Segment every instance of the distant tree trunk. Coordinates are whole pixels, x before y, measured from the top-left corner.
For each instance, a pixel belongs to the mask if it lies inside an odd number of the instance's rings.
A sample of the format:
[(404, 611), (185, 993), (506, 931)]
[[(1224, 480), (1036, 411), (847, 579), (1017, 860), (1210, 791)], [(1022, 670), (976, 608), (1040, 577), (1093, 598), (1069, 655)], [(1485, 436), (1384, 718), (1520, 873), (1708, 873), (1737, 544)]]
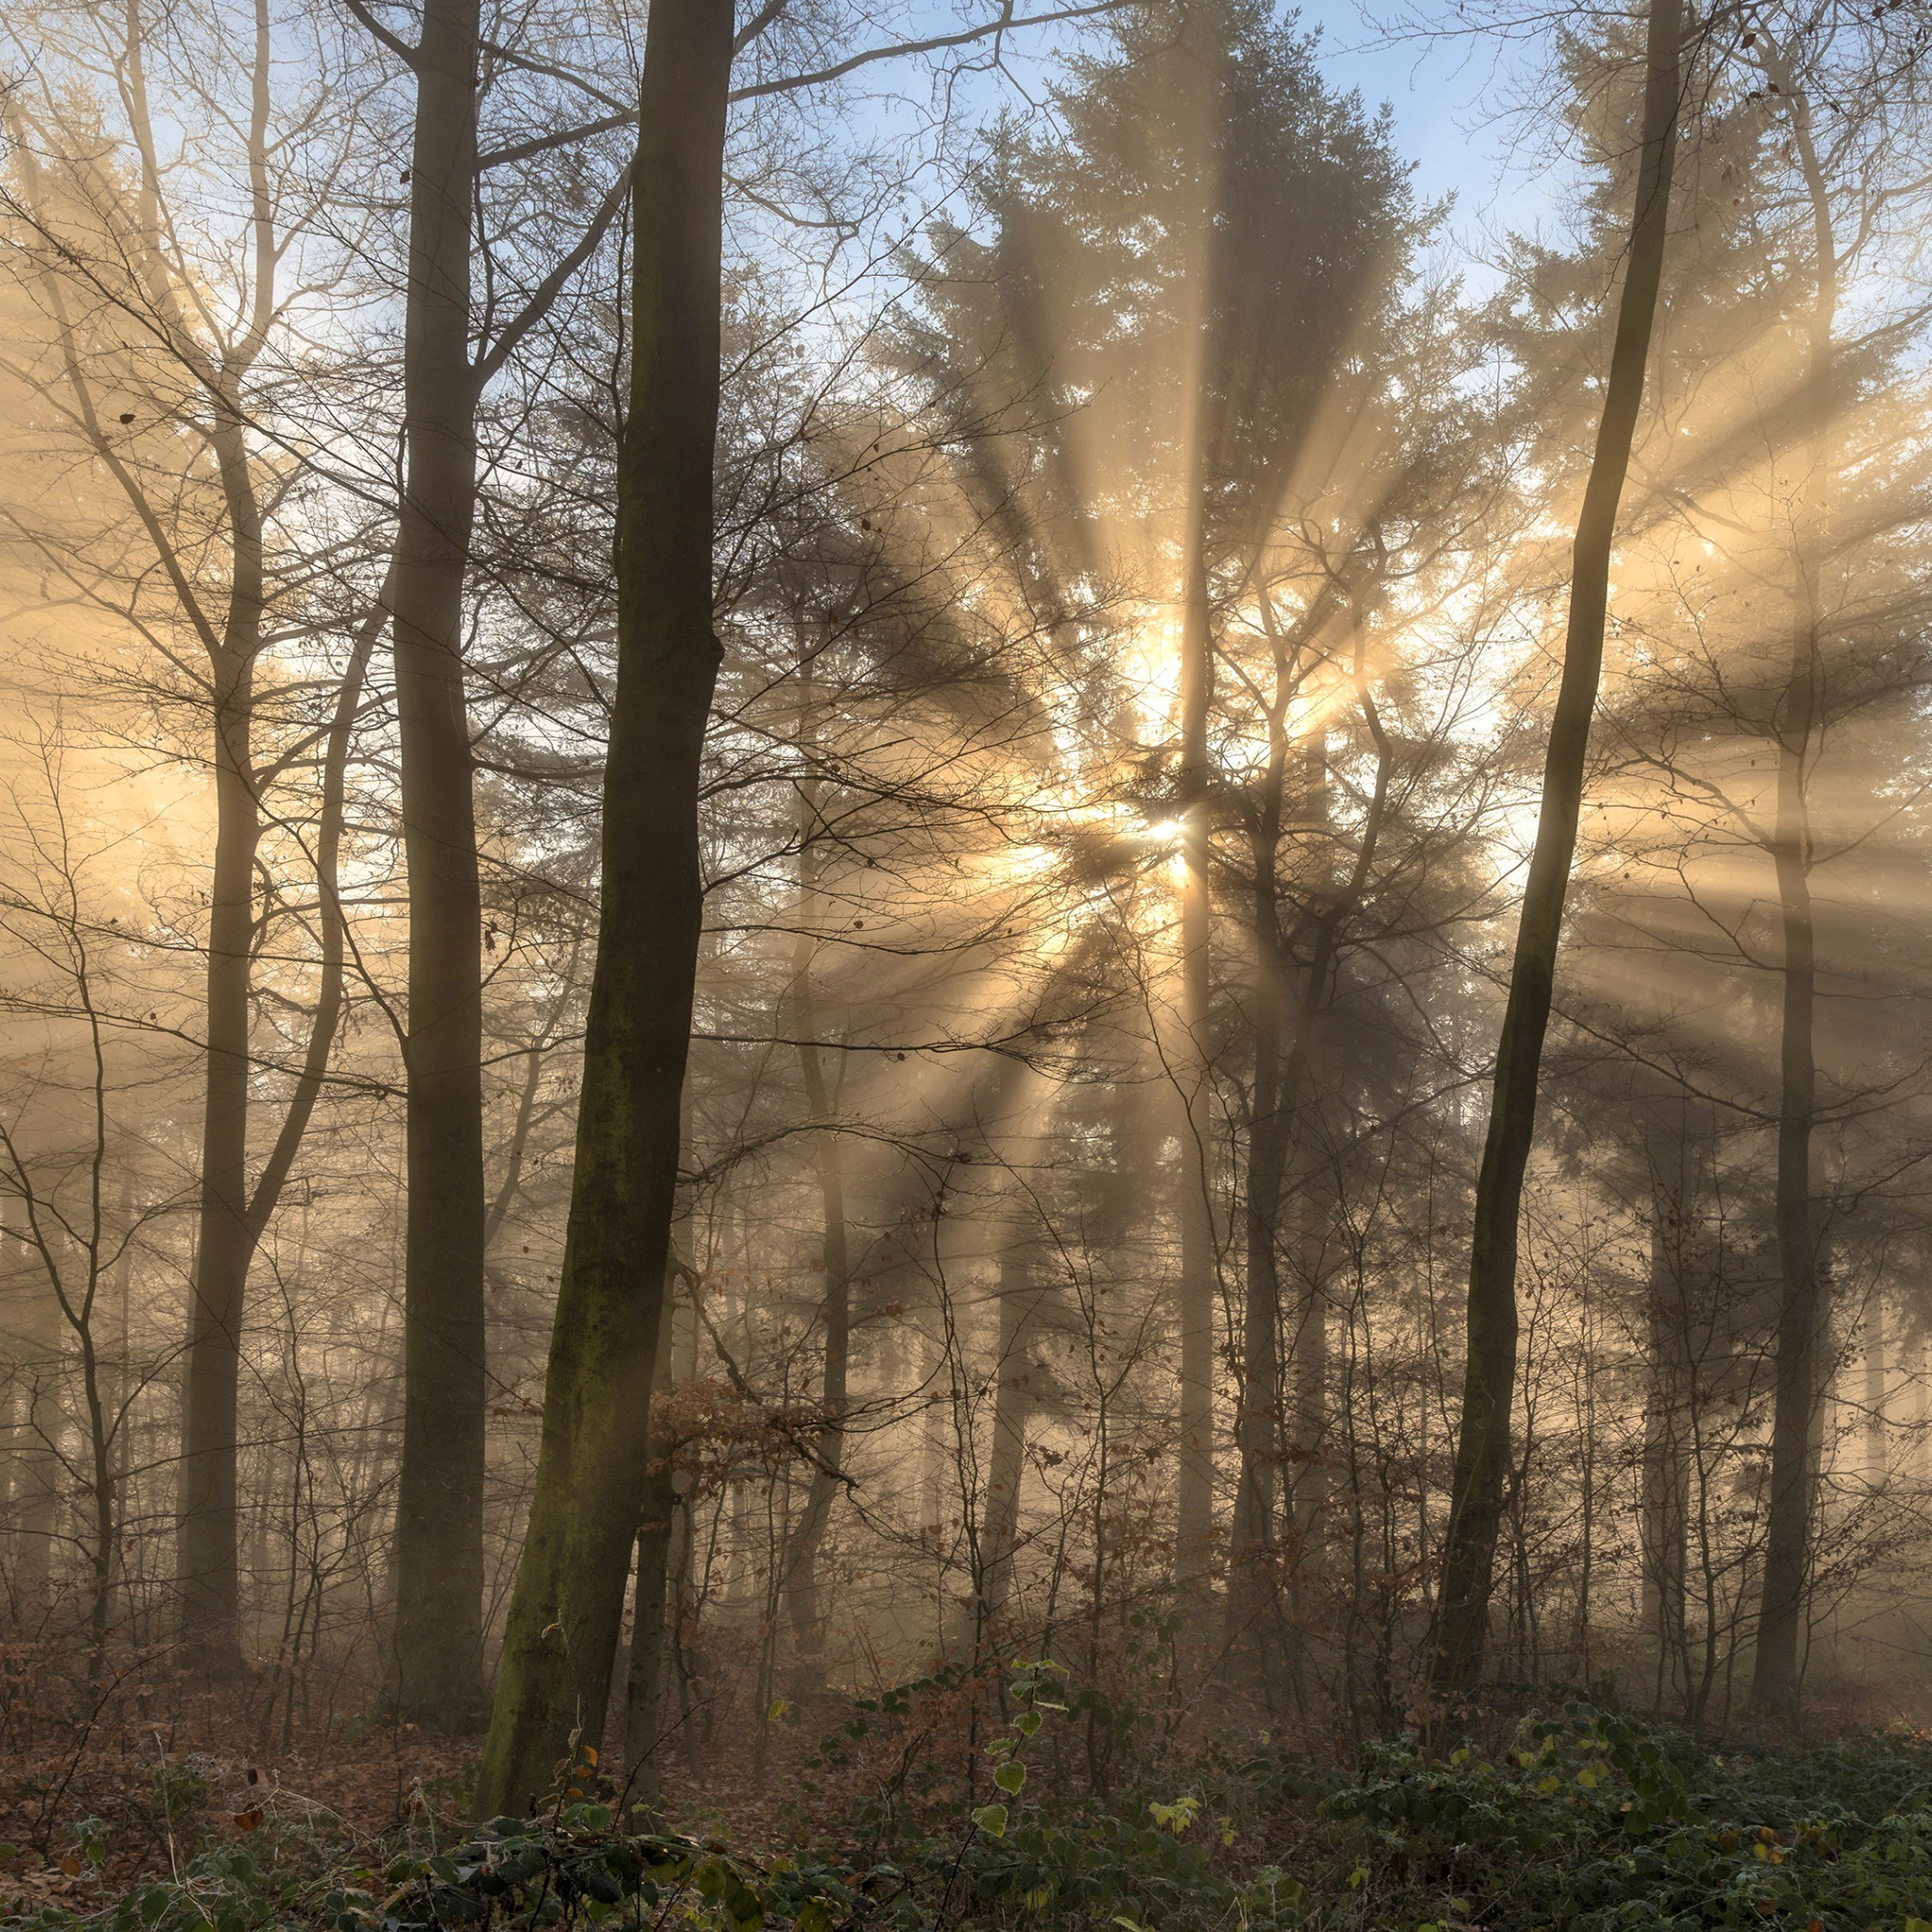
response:
[(1427, 1648), (1432, 1730), (1454, 1719), (1454, 1707), (1472, 1697), (1481, 1678), (1495, 1551), (1508, 1465), (1518, 1328), (1515, 1290), (1521, 1192), (1534, 1130), (1541, 1057), (1553, 993), (1556, 958), (1578, 822), (1590, 728), (1603, 657), (1609, 567), (1619, 504), (1643, 391), (1666, 238), (1680, 104), (1681, 0), (1650, 0), (1642, 154), (1603, 416), (1574, 545), (1572, 591), (1562, 678), (1547, 752), (1536, 841), (1523, 906), (1495, 1071), (1492, 1105), (1474, 1208), (1467, 1323), (1467, 1359), (1441, 1578)]
[(1301, 1240), (1300, 1291), (1291, 1342), (1293, 1393), (1288, 1442), (1291, 1470), (1294, 1555), (1292, 1599), (1298, 1624), (1305, 1628), (1324, 1573), (1331, 1486), (1330, 1461), (1334, 1453), (1329, 1399), (1330, 1345), (1324, 1206), (1312, 1174), (1306, 1177), (1300, 1198)]
[[(1839, 275), (1831, 210), (1802, 96), (1792, 96), (1793, 131), (1813, 209), (1817, 290), (1809, 323), (1805, 395), (1806, 480), (1801, 491), (1790, 667), (1777, 726), (1777, 788), (1773, 849), (1783, 947), (1780, 1091), (1775, 1204), (1781, 1293), (1776, 1338), (1770, 1504), (1751, 1705), (1764, 1714), (1789, 1714), (1799, 1706), (1801, 1637), (1806, 1609), (1816, 1474), (1812, 1439), (1822, 1384), (1819, 1341), (1828, 1312), (1811, 1183), (1811, 1144), (1816, 1114), (1814, 1014), (1816, 991), (1815, 924), (1808, 879), (1812, 859), (1807, 788), (1821, 700), (1819, 645), (1823, 525), (1829, 493), (1827, 449), (1834, 396), (1833, 349)], [(1774, 53), (1765, 63), (1789, 96), (1793, 77)]]
[(700, 760), (720, 650), (713, 631), (712, 487), (720, 381), (722, 186), (732, 21), (731, 0), (656, 0), (647, 23), (633, 191), (632, 366), (629, 408), (619, 466), (619, 668), (605, 777), (599, 943), (587, 1022), (572, 1205), (548, 1371), (540, 1461), (476, 1795), (479, 1815), (525, 1808), (566, 1750), (578, 1713), (605, 1710), (649, 1456), (647, 1407), (638, 1397), (652, 1383), (675, 1193), (680, 1112), (704, 900), (697, 822)]
[[(1283, 1316), (1280, 1269), (1281, 1229), (1289, 1160), (1346, 921), (1359, 907), (1369, 886), (1388, 812), (1394, 754), (1368, 679), (1366, 615), (1357, 612), (1351, 676), (1376, 755), (1375, 774), (1348, 877), (1312, 877), (1307, 886), (1312, 942), (1291, 1034), (1287, 1029), (1288, 938), (1282, 929), (1275, 865), (1281, 833), (1280, 796), (1287, 763), (1285, 664), (1277, 663), (1277, 712), (1273, 724), (1269, 790), (1254, 824), (1255, 936), (1263, 984), (1257, 1000), (1255, 1094), (1247, 1186), (1248, 1300), (1244, 1317), (1241, 1464), (1228, 1602), (1231, 1631), (1261, 1616), (1276, 1543), (1277, 1467), (1291, 1461), (1298, 1570), (1306, 1564), (1321, 1526), (1323, 1484), (1318, 1466), (1327, 1434), (1326, 1304), (1319, 1256), (1323, 1239), (1309, 1197), (1302, 1194), (1304, 1276), (1291, 1339), (1295, 1388), (1291, 1428), (1284, 1427), (1280, 1342)], [(1326, 739), (1319, 732), (1308, 739), (1302, 806), (1312, 841), (1327, 838), (1329, 809)]]
[(441, 1729), (462, 1730), (480, 1721), (486, 1702), (482, 1670), (483, 1514), (486, 1405), (480, 891), (463, 658), (463, 593), (475, 504), (477, 377), (472, 358), (472, 231), (477, 175), (478, 0), (427, 0), (412, 64), (416, 86), (405, 325), (405, 479), (398, 525), (392, 631), (400, 739), (399, 778), (409, 906), (406, 1128), (408, 1182), (405, 1243), (405, 1409), (397, 1502), (396, 1617), (391, 1697), (399, 1714)]
[(785, 1588), (802, 1691), (821, 1688), (824, 1626), (817, 1563), (842, 1474), (850, 1341), (851, 1275), (841, 1144), (832, 1118), (832, 1100), (824, 1071), (811, 978), (818, 904), (819, 824), (815, 783), (801, 784), (800, 927), (794, 951), (791, 1003), (807, 1103), (817, 1132), (824, 1292), (821, 1309), (825, 1337), (819, 1425), (807, 1501), (784, 1560)]
[[(676, 1444), (658, 1427), (649, 1441), (650, 1461), (637, 1536), (635, 1587), (624, 1732), (625, 1786), (632, 1807), (654, 1809), (659, 1794), (662, 1687), (667, 1630), (667, 1591), (671, 1575), (671, 1555), (679, 1499), (673, 1458)], [(675, 1301), (674, 1269), (666, 1279), (652, 1386), (654, 1400), (672, 1391)]]
[(7, 1522), (11, 1537), (13, 1609), (29, 1627), (45, 1604), (60, 1493), (60, 1464), (54, 1439), (59, 1425), (59, 1405), (55, 1389), (60, 1352), (58, 1309), (34, 1257), (25, 1257), (17, 1236), (0, 1229), (0, 1270), (4, 1270), (8, 1304), (8, 1363), (10, 1382)]
[(291, 1173), (322, 1088), (341, 1012), (344, 941), (337, 877), (350, 741), (374, 642), (385, 611), (388, 584), (357, 637), (325, 744), (321, 808), (315, 836), (323, 969), (305, 1060), (275, 1141), (251, 1189), (246, 1172), (255, 860), (259, 833), (251, 747), (252, 664), (261, 622), (259, 530), (252, 525), (253, 487), (225, 472), (231, 512), (253, 536), (237, 553), (253, 558), (251, 603), (230, 618), (232, 688), (217, 680), (217, 785), (216, 908), (208, 963), (208, 1054), (202, 1191), (192, 1312), (185, 1379), (179, 1570), (185, 1634), (204, 1665), (219, 1676), (239, 1674), (238, 1407), (241, 1330), (251, 1262)]
[(1688, 1571), (1690, 1491), (1689, 1361), (1693, 1172), (1684, 1105), (1666, 1102), (1651, 1110), (1657, 1123), (1645, 1130), (1652, 1170), (1650, 1263), (1647, 1298), (1649, 1379), (1644, 1419), (1641, 1538), (1644, 1623), (1658, 1645), (1654, 1707), (1660, 1712), (1667, 1685), (1690, 1695), (1688, 1636)]
[[(1240, 1389), (1235, 1432), (1240, 1469), (1230, 1531), (1225, 1646), (1231, 1658), (1255, 1651), (1264, 1683), (1270, 1677), (1268, 1631), (1277, 1590), (1277, 1493), (1283, 1457), (1279, 1225), (1291, 1130), (1281, 1093), (1285, 995), (1281, 959), (1263, 957), (1255, 996), (1253, 1103), (1248, 1136), (1244, 1225), (1246, 1254)], [(1257, 878), (1257, 898), (1273, 898), (1273, 855), (1265, 886)], [(1278, 914), (1271, 903), (1263, 916), (1278, 931)]]
[(1009, 1598), (1019, 1530), (1026, 1427), (1034, 1405), (1030, 1353), (1034, 1323), (1042, 1292), (1034, 1276), (1032, 1245), (1019, 1225), (1008, 1227), (999, 1257), (999, 1332), (991, 1441), (979, 1531), (981, 1631), (999, 1619)]
[(1269, 716), (1269, 758), (1247, 828), (1251, 876), (1250, 925), (1256, 961), (1250, 1029), (1254, 1064), (1244, 1191), (1245, 1273), (1239, 1397), (1235, 1425), (1238, 1476), (1230, 1531), (1224, 1648), (1232, 1661), (1252, 1651), (1264, 1686), (1271, 1676), (1266, 1624), (1274, 1606), (1277, 1496), (1283, 1456), (1279, 1224), (1295, 1099), (1282, 1091), (1287, 1040), (1290, 970), (1278, 874), (1291, 746), (1285, 717), (1300, 677), (1277, 637), (1274, 698)]
[(1864, 1349), (1865, 1465), (1868, 1486), (1876, 1491), (1888, 1480), (1888, 1386), (1886, 1312), (1883, 1291), (1874, 1289), (1866, 1317)]
[[(256, 271), (240, 329), (211, 352), (194, 329), (195, 299), (184, 299), (186, 275), (162, 213), (162, 188), (145, 79), (141, 8), (127, 7), (119, 66), (142, 168), (137, 214), (127, 228), (139, 241), (128, 267), (158, 339), (192, 376), (210, 411), (205, 433), (222, 491), (228, 568), (225, 614), (215, 620), (140, 484), (103, 432), (86, 368), (76, 356), (58, 276), (47, 275), (68, 377), (100, 458), (149, 530), (162, 573), (208, 655), (216, 826), (206, 985), (207, 1053), (196, 1242), (182, 1391), (176, 1578), (183, 1635), (198, 1661), (219, 1677), (240, 1673), (237, 1478), (240, 1349), (249, 1264), (309, 1118), (340, 1006), (339, 919), (331, 883), (325, 883), (325, 975), (308, 1066), (254, 1194), (248, 1185), (252, 956), (258, 940), (254, 891), (260, 832), (259, 776), (254, 766), (255, 676), (267, 610), (263, 514), (248, 444), (252, 415), (242, 391), (277, 313), (275, 272), (282, 250), (271, 181), (271, 24), (266, 7), (257, 8), (249, 81), (248, 158), (249, 228)], [(105, 1577), (112, 1566), (111, 1468), (95, 1479), (100, 1617), (105, 1617)], [(97, 1452), (109, 1424), (92, 1355), (92, 1280), (82, 1345)], [(344, 718), (339, 709), (327, 767), (339, 828)], [(30, 198), (40, 201), (39, 172), (29, 146), (21, 149)], [(359, 648), (354, 680), (358, 690), (368, 645)]]
[(1179, 1237), (1178, 1312), (1180, 1334), (1176, 1563), (1182, 1577), (1199, 1577), (1209, 1561), (1212, 1536), (1214, 1237), (1210, 1203), (1210, 997), (1209, 774), (1208, 726), (1214, 674), (1205, 535), (1205, 484), (1198, 474), (1191, 478), (1184, 550), (1181, 658), (1182, 741), (1179, 815), (1183, 874), (1180, 932), (1180, 1052), (1174, 1076), (1179, 1084), (1176, 1214)]

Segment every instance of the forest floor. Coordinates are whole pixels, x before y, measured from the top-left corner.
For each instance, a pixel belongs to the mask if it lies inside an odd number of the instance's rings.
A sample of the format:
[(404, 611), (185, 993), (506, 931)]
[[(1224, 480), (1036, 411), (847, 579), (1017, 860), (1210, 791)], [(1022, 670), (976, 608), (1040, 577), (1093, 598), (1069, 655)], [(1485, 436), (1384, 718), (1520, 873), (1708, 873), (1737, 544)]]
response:
[[(1078, 1710), (1054, 1716), (1009, 1749), (1031, 1756), (1032, 1775), (990, 1822), (985, 1740), (1004, 1734), (995, 1703), (962, 1735), (959, 1704), (824, 1706), (767, 1728), (764, 1776), (721, 1722), (705, 1743), (701, 1774), (679, 1750), (663, 1764), (662, 1815), (700, 1860), (715, 1856), (756, 1890), (775, 1872), (820, 1872), (830, 1914), (769, 1904), (767, 1924), (927, 1932), (949, 1927), (1129, 1928), (1129, 1932), (1273, 1932), (1317, 1925), (1358, 1932), (1555, 1932), (1557, 1927), (1768, 1925), (1815, 1932), (1932, 1932), (1932, 1738), (1849, 1689), (1815, 1701), (1801, 1737), (1702, 1739), (1574, 1699), (1554, 1699), (1481, 1751), (1432, 1761), (1404, 1744), (1370, 1744), (1345, 1768), (1224, 1734), (1151, 1749), (1122, 1738), (1108, 1772)], [(150, 1676), (138, 1694), (97, 1698), (93, 1716), (62, 1720), (46, 1678), (15, 1669), (0, 1703), (0, 1922), (48, 1932), (98, 1919), (120, 1932), (372, 1932), (461, 1922), (475, 1902), (444, 1882), (460, 1862), (478, 1743), (353, 1715), (306, 1726)], [(528, 1855), (546, 1869), (605, 1857), (623, 1833), (594, 1802), (537, 1831)], [(557, 1922), (555, 1894), (546, 1909), (507, 1898), (495, 1920), (508, 1929)]]

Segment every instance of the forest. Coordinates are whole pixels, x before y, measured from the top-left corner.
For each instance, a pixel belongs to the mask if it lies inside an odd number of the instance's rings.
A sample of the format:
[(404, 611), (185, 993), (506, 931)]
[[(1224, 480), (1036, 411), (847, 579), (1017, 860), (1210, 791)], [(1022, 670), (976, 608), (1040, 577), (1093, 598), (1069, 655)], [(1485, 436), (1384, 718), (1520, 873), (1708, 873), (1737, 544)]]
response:
[[(1823, 1932), (1932, 1932), (1932, 110), (1927, 0), (1402, 0), (1298, 11), (1262, 0), (18, 0), (0, 37), (0, 1920), (40, 1932), (1424, 1932), (1766, 1924)], [(1456, 166), (1374, 90), (1454, 104)]]

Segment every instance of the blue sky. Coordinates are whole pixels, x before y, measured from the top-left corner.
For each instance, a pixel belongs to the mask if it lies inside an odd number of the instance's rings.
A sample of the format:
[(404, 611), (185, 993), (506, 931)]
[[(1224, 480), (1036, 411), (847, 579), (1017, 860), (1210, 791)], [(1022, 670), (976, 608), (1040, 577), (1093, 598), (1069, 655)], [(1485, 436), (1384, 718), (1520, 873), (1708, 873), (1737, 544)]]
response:
[(1391, 107), (1398, 150), (1416, 165), (1416, 187), (1425, 198), (1455, 194), (1452, 232), (1463, 251), (1480, 257), (1489, 233), (1536, 227), (1561, 204), (1564, 169), (1551, 165), (1548, 153), (1529, 151), (1522, 119), (1506, 111), (1524, 94), (1524, 77), (1537, 58), (1533, 41), (1494, 38), (1393, 41), (1366, 19), (1355, 0), (1304, 0), (1301, 10), (1305, 25), (1321, 31), (1324, 69), (1334, 83), (1358, 89), (1368, 105)]

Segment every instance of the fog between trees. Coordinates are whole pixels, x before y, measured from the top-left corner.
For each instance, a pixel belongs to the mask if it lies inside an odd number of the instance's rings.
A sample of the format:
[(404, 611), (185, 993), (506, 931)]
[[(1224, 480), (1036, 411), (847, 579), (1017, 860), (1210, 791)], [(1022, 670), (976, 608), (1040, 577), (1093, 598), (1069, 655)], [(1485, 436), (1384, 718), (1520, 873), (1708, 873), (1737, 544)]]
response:
[(1519, 50), (1512, 130), (1562, 187), (1556, 214), (1460, 268), (1461, 228), (1301, 21), (1245, 0), (931, 14), (658, 0), (649, 8), (130, 0), (13, 8), (6, 24), (0, 1168), (6, 1620), (24, 1729), (211, 1704), (282, 1744), (353, 1713), (480, 1738), (479, 1815), (521, 1809), (573, 1742), (604, 1740), (640, 1794), (794, 1764), (825, 1711), (908, 1678), (972, 1688), (1023, 1655), (1066, 1665), (1098, 1790), (1158, 1739), (1272, 1735), (1330, 1758), (1410, 1727), (1438, 1742), (1612, 1671), (1627, 1701), (1691, 1724), (1924, 1707), (1932, 1233), (1932, 492), (1918, 2), (1382, 21), (1446, 73), (1469, 35)]

